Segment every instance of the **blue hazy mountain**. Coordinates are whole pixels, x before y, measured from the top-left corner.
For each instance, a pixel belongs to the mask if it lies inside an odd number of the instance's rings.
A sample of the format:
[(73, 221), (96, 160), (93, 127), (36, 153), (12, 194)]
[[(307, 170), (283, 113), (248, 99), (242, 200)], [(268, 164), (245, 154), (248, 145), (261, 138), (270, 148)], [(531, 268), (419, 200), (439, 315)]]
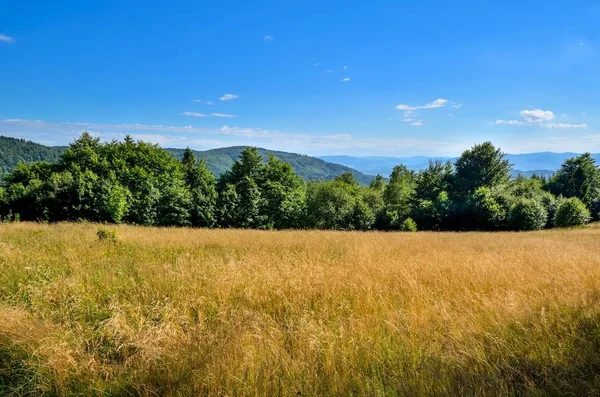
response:
[[(454, 162), (457, 157), (437, 157), (421, 156), (399, 157), (371, 156), (360, 157), (358, 156), (336, 155), (338, 156), (321, 156), (320, 158), (326, 161), (344, 165), (366, 174), (373, 175), (380, 174), (386, 176), (390, 174), (394, 166), (402, 164), (415, 171), (425, 169), (428, 165), (428, 161), (436, 159)], [(513, 174), (517, 175), (521, 174), (526, 176), (530, 176), (534, 173), (548, 176), (554, 173), (562, 164), (567, 159), (578, 156), (580, 153), (570, 153), (536, 152), (538, 153), (514, 154), (507, 154), (506, 157), (513, 165)], [(600, 154), (592, 154), (598, 163), (600, 161)]]

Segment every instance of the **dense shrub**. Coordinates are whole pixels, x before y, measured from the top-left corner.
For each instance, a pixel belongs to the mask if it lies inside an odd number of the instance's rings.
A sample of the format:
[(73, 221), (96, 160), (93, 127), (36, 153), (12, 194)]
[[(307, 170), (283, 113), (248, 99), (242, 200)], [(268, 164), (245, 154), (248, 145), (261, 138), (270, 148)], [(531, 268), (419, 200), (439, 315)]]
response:
[(475, 220), (473, 227), (477, 229), (482, 228), (488, 230), (505, 229), (508, 223), (508, 218), (510, 206), (510, 202), (497, 191), (486, 187), (481, 187), (476, 189), (470, 198), (471, 207)]
[(509, 216), (511, 228), (515, 230), (538, 230), (542, 229), (546, 226), (548, 215), (547, 211), (539, 201), (532, 199), (521, 198), (511, 207)]
[(557, 227), (570, 227), (581, 226), (587, 223), (591, 219), (590, 212), (584, 204), (578, 198), (572, 197), (573, 198), (566, 199), (561, 202), (558, 207), (554, 219), (554, 225)]
[(401, 230), (405, 232), (416, 232), (417, 230), (417, 225), (415, 221), (411, 218), (408, 218), (404, 220), (401, 226)]

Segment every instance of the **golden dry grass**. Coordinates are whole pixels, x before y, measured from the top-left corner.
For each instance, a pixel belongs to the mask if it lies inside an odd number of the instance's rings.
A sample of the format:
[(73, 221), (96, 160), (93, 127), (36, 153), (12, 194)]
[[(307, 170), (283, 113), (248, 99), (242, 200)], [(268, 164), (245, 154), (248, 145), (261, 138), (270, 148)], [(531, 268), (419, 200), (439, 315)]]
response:
[(592, 395), (600, 393), (600, 227), (527, 233), (367, 233), (308, 231), (273, 232), (259, 231), (166, 229), (117, 226), (117, 243), (97, 241), (98, 225), (72, 224), (0, 224), (0, 395), (256, 395), (260, 396), (291, 395)]

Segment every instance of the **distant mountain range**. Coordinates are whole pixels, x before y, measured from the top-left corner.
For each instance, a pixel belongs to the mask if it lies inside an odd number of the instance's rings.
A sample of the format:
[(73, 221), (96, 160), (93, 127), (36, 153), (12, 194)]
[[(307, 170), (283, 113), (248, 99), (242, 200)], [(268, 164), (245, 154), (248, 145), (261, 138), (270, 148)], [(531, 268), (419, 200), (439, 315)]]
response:
[[(258, 152), (266, 161), (270, 152), (278, 158), (288, 163), (294, 168), (295, 172), (306, 180), (329, 180), (346, 172), (351, 172), (361, 184), (368, 184), (375, 178), (343, 165), (331, 163), (315, 157), (291, 153), (275, 151), (259, 148)], [(61, 153), (66, 149), (62, 146), (50, 147), (20, 139), (0, 136), (0, 177), (11, 170), (21, 161), (25, 162), (42, 161), (57, 161)], [(229, 147), (203, 151), (194, 151), (197, 158), (206, 160), (208, 168), (218, 177), (230, 168), (245, 147)], [(184, 149), (167, 148), (166, 150), (178, 159), (182, 158)]]
[[(281, 160), (287, 162), (294, 168), (295, 172), (306, 180), (330, 180), (341, 174), (348, 172), (352, 173), (357, 180), (362, 184), (368, 184), (374, 179), (374, 175), (368, 175), (346, 166), (329, 162), (315, 157), (287, 152), (275, 151), (262, 148), (257, 148), (258, 152), (266, 162), (270, 153)], [(208, 167), (217, 177), (230, 169), (233, 164), (239, 157), (241, 153), (246, 147), (242, 146), (237, 146), (200, 151), (194, 151), (197, 158), (206, 160)], [(182, 158), (184, 149), (169, 149), (165, 149), (178, 159)]]
[[(430, 157), (426, 156), (394, 157), (372, 156), (365, 157), (351, 156), (323, 156), (318, 158), (304, 155), (258, 148), (259, 153), (266, 160), (271, 152), (278, 158), (288, 163), (293, 167), (297, 174), (307, 180), (330, 180), (345, 172), (351, 172), (360, 183), (367, 184), (371, 182), (377, 174), (388, 177), (395, 165), (404, 164), (410, 169), (417, 171), (427, 168), (429, 160), (437, 159), (452, 162), (457, 159), (453, 157)], [(50, 147), (20, 139), (0, 136), (0, 176), (14, 168), (20, 161), (29, 162), (44, 160), (49, 161), (56, 161), (66, 148), (62, 146)], [(524, 154), (507, 154), (506, 158), (513, 164), (513, 174), (529, 176), (533, 174), (550, 176), (559, 168), (565, 160), (580, 155), (576, 153), (564, 153), (540, 152)], [(198, 158), (206, 160), (208, 168), (218, 177), (230, 168), (245, 147), (237, 146), (194, 152)], [(182, 158), (184, 149), (166, 148), (176, 158)], [(596, 161), (600, 163), (600, 154), (592, 154)]]
[[(417, 171), (427, 168), (429, 160), (438, 159), (444, 161), (449, 161), (454, 162), (457, 157), (435, 157), (421, 156), (399, 157), (368, 156), (364, 157), (339, 155), (340, 156), (321, 156), (320, 158), (326, 161), (341, 164), (350, 167), (366, 174), (375, 175), (380, 174), (386, 176), (390, 174), (394, 166), (402, 163), (410, 169)], [(580, 155), (577, 153), (570, 153), (536, 152), (538, 153), (516, 154), (507, 154), (506, 157), (513, 165), (513, 174), (529, 176), (533, 174), (549, 176), (559, 169), (563, 162), (568, 159)], [(598, 163), (600, 161), (600, 154), (592, 154)]]

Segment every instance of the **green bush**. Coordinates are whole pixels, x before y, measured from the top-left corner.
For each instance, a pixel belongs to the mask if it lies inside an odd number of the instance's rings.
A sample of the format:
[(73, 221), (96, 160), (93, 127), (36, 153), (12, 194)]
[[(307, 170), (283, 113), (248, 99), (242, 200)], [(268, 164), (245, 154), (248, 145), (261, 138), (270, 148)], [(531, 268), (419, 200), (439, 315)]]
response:
[(415, 221), (411, 218), (410, 217), (406, 219), (405, 219), (402, 224), (401, 226), (401, 230), (405, 232), (416, 232), (417, 230), (417, 225)]
[(470, 200), (471, 208), (475, 217), (474, 228), (478, 230), (491, 230), (506, 229), (508, 218), (511, 198), (504, 192), (500, 189), (491, 189), (487, 187), (480, 187), (471, 195)]
[(546, 226), (548, 215), (548, 213), (544, 206), (538, 200), (522, 198), (517, 201), (510, 209), (509, 219), (511, 228), (515, 230), (541, 230)]
[(97, 236), (99, 241), (105, 241), (113, 243), (117, 243), (117, 233), (115, 229), (111, 229), (99, 228), (97, 232)]
[(591, 218), (590, 212), (585, 205), (577, 198), (573, 197), (568, 199), (563, 200), (556, 209), (556, 213), (554, 219), (554, 225), (557, 227), (573, 227), (585, 225)]

